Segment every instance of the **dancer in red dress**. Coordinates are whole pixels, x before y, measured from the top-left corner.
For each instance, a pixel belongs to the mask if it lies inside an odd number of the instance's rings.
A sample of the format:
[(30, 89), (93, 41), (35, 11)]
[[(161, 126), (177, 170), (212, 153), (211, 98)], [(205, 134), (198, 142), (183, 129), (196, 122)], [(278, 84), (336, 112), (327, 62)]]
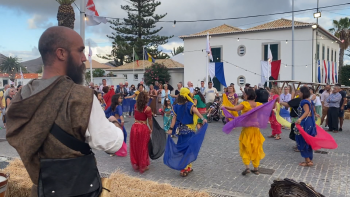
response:
[[(272, 131), (272, 135), (267, 137), (271, 138), (275, 138), (275, 140), (279, 140), (281, 139), (280, 134), (282, 133), (281, 130), (281, 124), (277, 121), (276, 116), (274, 111), (272, 111), (271, 115), (269, 119), (269, 120), (271, 127)], [(277, 87), (273, 87), (271, 91), (271, 95), (269, 99), (269, 101), (276, 99), (277, 99), (276, 102), (279, 102), (279, 91)]]
[[(147, 170), (150, 163), (149, 158), (148, 145), (153, 127), (152, 122), (152, 113), (151, 108), (147, 106), (148, 100), (148, 94), (145, 92), (140, 92), (137, 99), (134, 112), (135, 116), (135, 122), (131, 128), (130, 139), (130, 155), (131, 163), (134, 169), (139, 171), (142, 173)], [(149, 126), (147, 126), (147, 121)]]

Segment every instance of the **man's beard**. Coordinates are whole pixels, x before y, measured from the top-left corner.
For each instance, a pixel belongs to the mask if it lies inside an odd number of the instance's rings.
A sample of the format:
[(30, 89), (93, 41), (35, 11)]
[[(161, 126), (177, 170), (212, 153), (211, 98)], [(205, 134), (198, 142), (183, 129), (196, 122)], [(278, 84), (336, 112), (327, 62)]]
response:
[(86, 68), (84, 63), (83, 63), (80, 65), (79, 66), (75, 64), (71, 55), (69, 55), (67, 64), (66, 75), (71, 78), (74, 82), (74, 83), (78, 84), (82, 84), (83, 82), (83, 78)]

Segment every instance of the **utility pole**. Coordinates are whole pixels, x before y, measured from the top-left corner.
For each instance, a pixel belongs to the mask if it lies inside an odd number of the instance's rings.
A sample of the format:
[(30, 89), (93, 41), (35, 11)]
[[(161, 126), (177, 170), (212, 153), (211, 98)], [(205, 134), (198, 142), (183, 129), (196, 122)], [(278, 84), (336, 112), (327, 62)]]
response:
[(82, 38), (85, 46), (85, 10), (86, 6), (85, 2), (87, 1), (84, 0), (80, 0), (80, 35)]
[(295, 80), (295, 72), (294, 57), (294, 0), (292, 0), (292, 80)]

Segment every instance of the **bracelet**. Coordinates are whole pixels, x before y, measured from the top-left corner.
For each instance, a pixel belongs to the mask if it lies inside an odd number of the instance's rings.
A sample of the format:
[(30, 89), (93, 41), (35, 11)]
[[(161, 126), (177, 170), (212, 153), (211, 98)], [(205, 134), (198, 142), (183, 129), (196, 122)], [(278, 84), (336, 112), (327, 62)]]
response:
[(173, 130), (172, 126), (171, 128), (170, 126), (169, 130)]

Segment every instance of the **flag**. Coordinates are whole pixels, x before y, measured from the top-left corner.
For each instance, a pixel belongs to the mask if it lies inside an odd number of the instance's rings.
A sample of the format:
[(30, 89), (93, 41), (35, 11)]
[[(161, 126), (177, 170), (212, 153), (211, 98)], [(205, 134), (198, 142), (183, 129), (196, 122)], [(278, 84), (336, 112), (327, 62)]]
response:
[(20, 72), (21, 78), (23, 81), (23, 74), (20, 66)]
[(325, 78), (323, 79), (325, 79), (324, 83), (327, 83), (327, 68), (325, 60), (324, 61), (324, 66)]
[(144, 49), (145, 53), (144, 56), (146, 57), (144, 59), (149, 61), (150, 62), (155, 63), (155, 59), (145, 50)]
[(139, 66), (139, 58), (137, 54), (137, 52), (136, 54), (134, 49), (133, 47), (134, 58), (134, 62), (136, 60), (138, 68)]
[(270, 44), (268, 44), (268, 62), (272, 62), (273, 58), (272, 53), (270, 48)]
[(90, 41), (89, 43), (89, 50), (88, 59), (91, 64), (92, 62), (92, 51), (90, 45)]
[(321, 83), (321, 73), (320, 64), (320, 60), (318, 60), (318, 82)]
[(332, 78), (333, 84), (337, 83), (335, 81), (334, 75), (335, 76), (334, 66), (334, 62), (332, 62)]
[(335, 61), (335, 80), (337, 84), (338, 82), (337, 69), (337, 65)]
[(223, 62), (210, 62), (208, 66), (208, 70), (209, 74), (212, 79), (216, 76), (216, 77), (219, 81), (224, 87), (227, 87), (225, 79), (224, 68)]
[(209, 33), (207, 33), (207, 38), (206, 51), (211, 61), (213, 61), (213, 56), (212, 55), (211, 48), (209, 40)]
[(331, 77), (330, 66), (330, 61), (328, 61), (328, 81), (329, 85), (331, 82), (331, 78), (330, 75)]
[(93, 0), (88, 0), (86, 7), (86, 24), (87, 26), (91, 26), (100, 25), (98, 24), (102, 23), (106, 24), (108, 22), (106, 17), (100, 17), (97, 11), (94, 3)]
[(269, 68), (269, 63), (266, 61), (261, 61), (261, 84), (265, 84), (268, 79), (269, 79), (268, 73), (269, 71), (268, 66)]
[(271, 75), (274, 79), (274, 80), (278, 80), (279, 72), (280, 70), (281, 60), (276, 60), (278, 61), (272, 61), (271, 64), (271, 69), (270, 67), (271, 71), (270, 73)]

